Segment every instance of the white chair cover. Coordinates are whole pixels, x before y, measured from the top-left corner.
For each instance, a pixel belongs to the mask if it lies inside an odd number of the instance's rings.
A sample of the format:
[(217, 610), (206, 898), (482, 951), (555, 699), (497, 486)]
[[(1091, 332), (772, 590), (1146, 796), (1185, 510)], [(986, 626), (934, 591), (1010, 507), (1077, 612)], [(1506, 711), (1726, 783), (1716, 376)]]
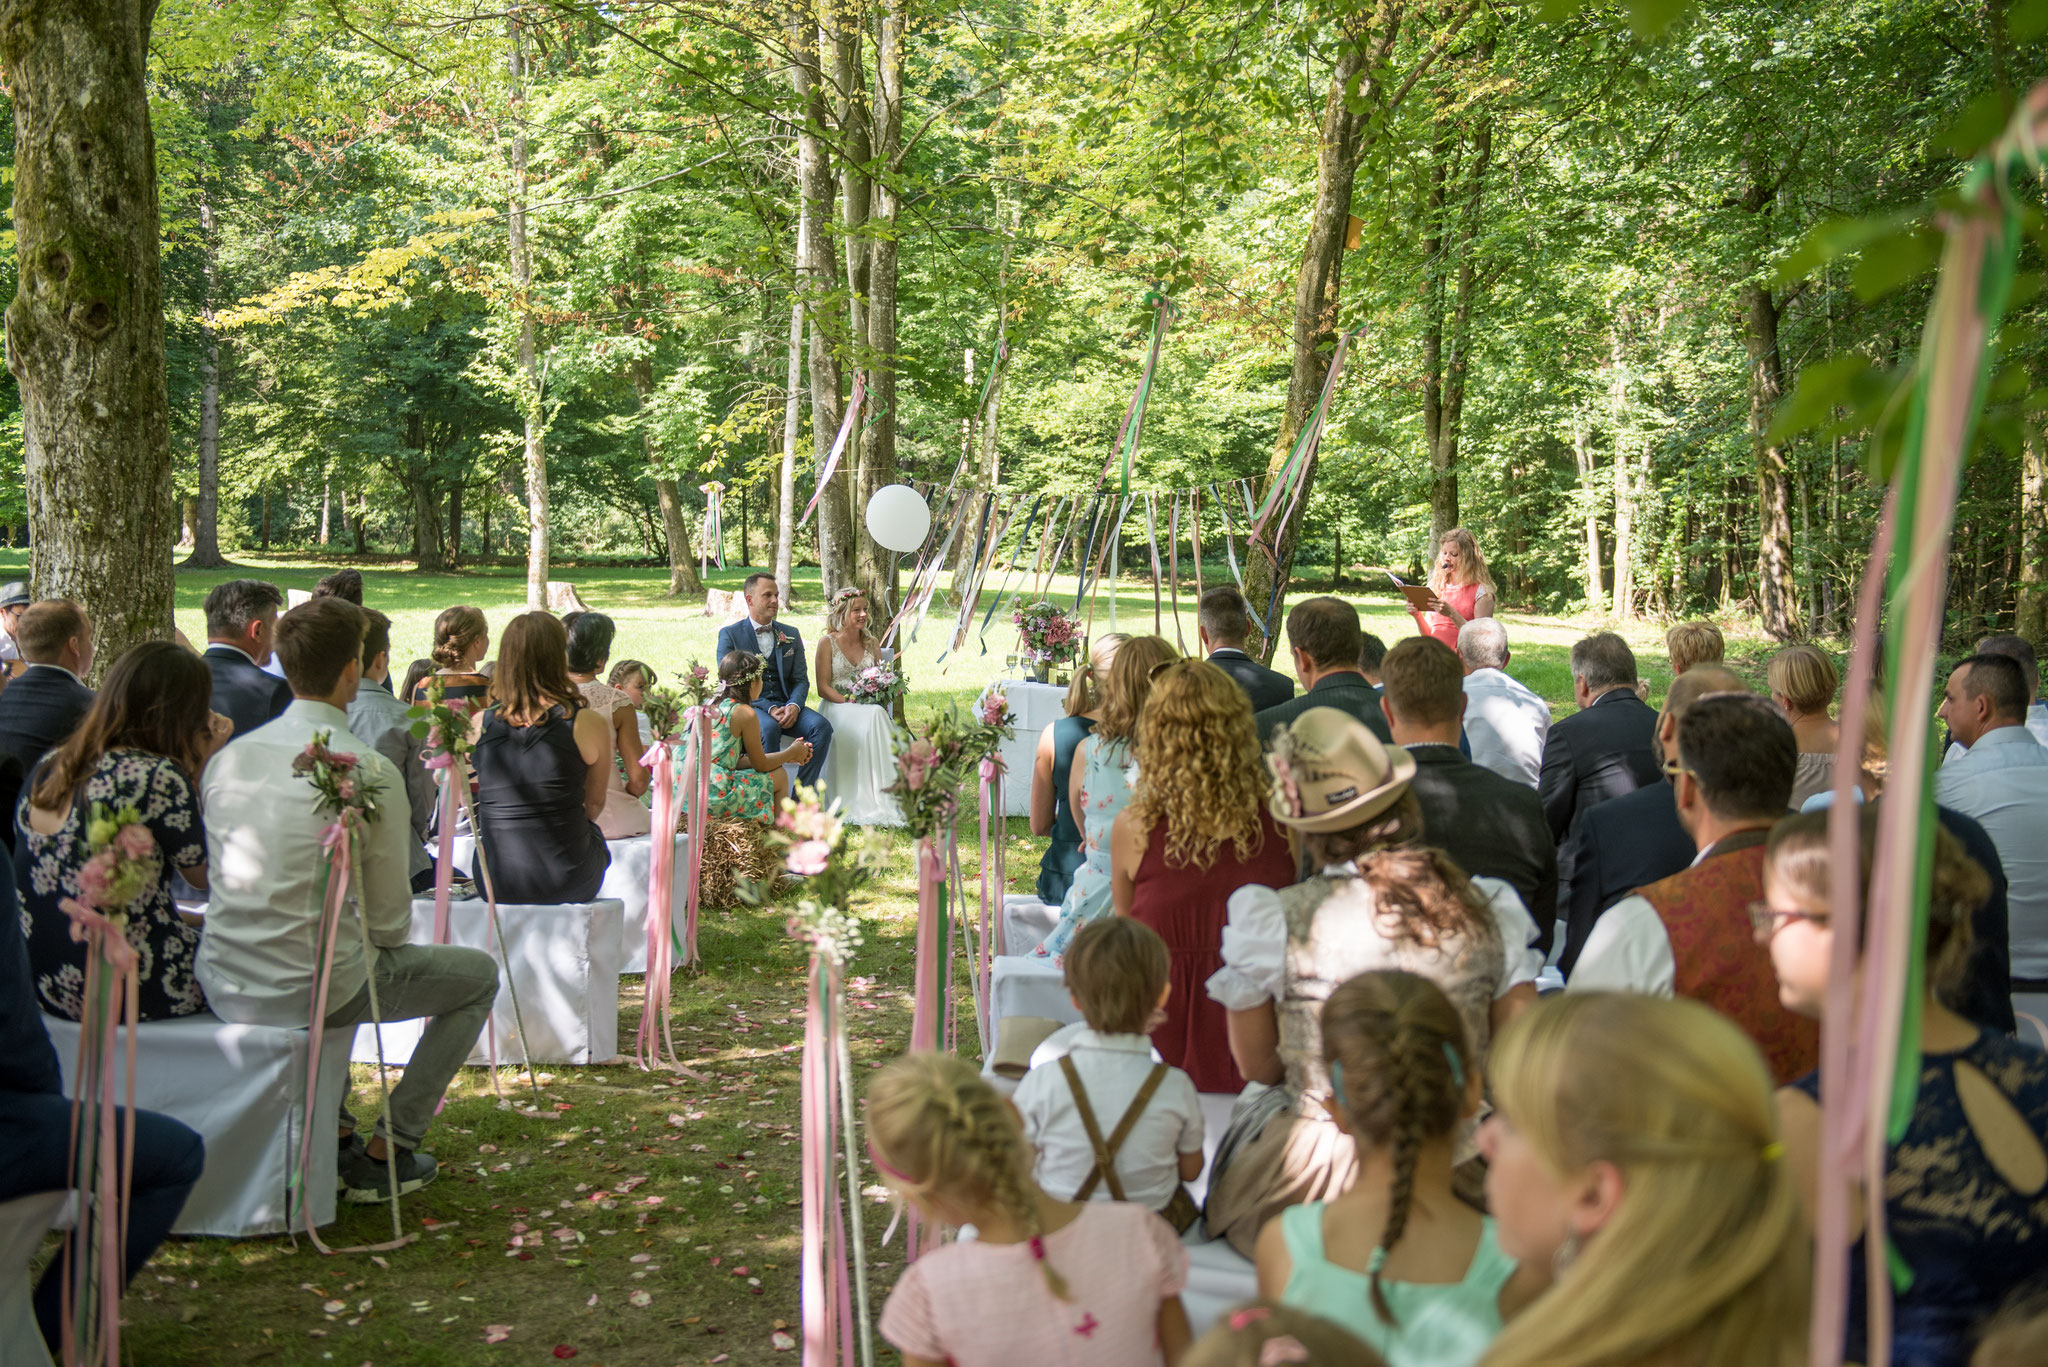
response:
[[(649, 876), (652, 848), (652, 836), (607, 842), (612, 861), (598, 892), (599, 899), (616, 899), (623, 904), (621, 972), (645, 973), (647, 965), (647, 935)], [(679, 933), (684, 920), (687, 883), (688, 835), (678, 833), (674, 838), (674, 870), (671, 886), (671, 922)]]
[(1049, 936), (1060, 917), (1060, 907), (1040, 901), (1034, 893), (1005, 894), (1002, 910), (1003, 938), (1001, 942), (1007, 954), (1015, 956), (1030, 954)]
[(2014, 993), (2011, 999), (2016, 1018), (2017, 1038), (2020, 1042), (2043, 1048), (2048, 1046), (2048, 1010), (2048, 993)]
[[(497, 1063), (516, 1067), (521, 1059), (512, 1006), (512, 991), (515, 986), (530, 1059), (534, 1064), (577, 1065), (608, 1061), (618, 1055), (618, 980), (620, 975), (622, 903), (614, 898), (582, 904), (554, 905), (500, 904), (498, 913), (510, 962), (509, 976), (490, 933), (487, 903), (477, 899), (450, 904), (450, 943), (484, 950), (500, 963), (502, 985), (491, 1017), (497, 1031)], [(386, 1064), (408, 1062), (424, 1026), (420, 1021), (387, 1024), (381, 1032)], [(433, 944), (434, 902), (430, 897), (413, 900), (411, 943)], [(377, 1034), (366, 1024), (359, 1031), (353, 1055), (356, 1062), (376, 1062)], [(480, 1036), (467, 1061), (472, 1067), (491, 1061), (488, 1034)]]
[[(287, 1228), (289, 1175), (299, 1152), (309, 1038), (306, 1030), (226, 1023), (208, 1012), (175, 1019), (142, 1023), (138, 1030), (137, 1108), (166, 1114), (199, 1132), (206, 1146), (205, 1169), (172, 1230), (175, 1235), (241, 1237), (282, 1233)], [(313, 1221), (322, 1226), (334, 1220), (337, 1115), (347, 1087), (351, 1029), (325, 1032), (315, 1107), (309, 1188)], [(67, 1091), (74, 1083), (80, 1026), (45, 1014), (44, 1021), (58, 1055)], [(125, 1046), (117, 1053), (116, 1087), (123, 1088)]]
[(34, 1318), (29, 1264), (67, 1201), (67, 1191), (33, 1194), (0, 1204), (0, 1360), (12, 1367), (51, 1367), (51, 1360)]
[(1026, 954), (998, 956), (993, 959), (991, 979), (991, 1027), (1010, 1016), (1036, 1016), (1067, 1023), (1081, 1019), (1068, 994), (1062, 971), (1048, 958)]

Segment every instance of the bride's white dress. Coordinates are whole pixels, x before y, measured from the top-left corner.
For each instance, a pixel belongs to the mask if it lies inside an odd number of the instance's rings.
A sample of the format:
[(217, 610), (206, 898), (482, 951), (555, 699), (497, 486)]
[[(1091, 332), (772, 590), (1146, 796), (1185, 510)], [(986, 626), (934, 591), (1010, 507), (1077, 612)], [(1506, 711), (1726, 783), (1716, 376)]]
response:
[[(842, 819), (854, 825), (903, 825), (902, 815), (894, 799), (884, 791), (896, 778), (889, 713), (884, 708), (870, 704), (821, 702), (818, 710), (834, 729), (820, 780), (821, 799), (839, 801)], [(826, 637), (834, 684), (851, 679), (857, 668), (867, 660), (850, 661), (833, 637)]]

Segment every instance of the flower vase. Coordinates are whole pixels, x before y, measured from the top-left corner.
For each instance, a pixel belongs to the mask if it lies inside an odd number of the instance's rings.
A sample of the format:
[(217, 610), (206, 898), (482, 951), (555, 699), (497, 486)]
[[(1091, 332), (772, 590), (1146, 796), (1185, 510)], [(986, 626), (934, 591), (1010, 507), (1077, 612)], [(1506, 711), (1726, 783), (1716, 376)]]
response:
[(1040, 660), (1033, 663), (1032, 670), (1035, 681), (1040, 684), (1048, 684), (1051, 666), (1049, 661)]

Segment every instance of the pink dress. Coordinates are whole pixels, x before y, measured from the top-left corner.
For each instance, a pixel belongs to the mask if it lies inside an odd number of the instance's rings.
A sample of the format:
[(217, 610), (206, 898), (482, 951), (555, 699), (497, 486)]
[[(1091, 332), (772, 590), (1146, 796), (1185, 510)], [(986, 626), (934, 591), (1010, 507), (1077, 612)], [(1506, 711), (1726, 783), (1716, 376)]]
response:
[[(649, 808), (639, 800), (627, 794), (622, 767), (615, 753), (605, 761), (610, 770), (605, 807), (596, 821), (605, 839), (611, 841), (648, 835), (652, 829)], [(624, 692), (600, 681), (592, 681), (578, 684), (587, 705), (606, 720), (608, 733), (615, 736), (611, 723), (616, 712), (622, 707), (631, 710), (631, 699)]]
[(1026, 1244), (994, 1245), (963, 1241), (941, 1247), (912, 1263), (895, 1287), (880, 1317), (879, 1332), (902, 1354), (965, 1367), (1164, 1367), (1155, 1327), (1161, 1302), (1180, 1293), (1188, 1278), (1189, 1255), (1170, 1225), (1142, 1205), (1091, 1201), (1070, 1224), (1043, 1239), (1046, 1260), (1065, 1281), (1071, 1300), (1055, 1299)]
[[(1431, 636), (1455, 650), (1457, 646), (1460, 623), (1443, 613), (1427, 612), (1415, 614), (1424, 634)], [(1477, 598), (1482, 586), (1476, 582), (1462, 585), (1447, 585), (1439, 591), (1438, 597), (1466, 620), (1470, 620), (1476, 607)]]

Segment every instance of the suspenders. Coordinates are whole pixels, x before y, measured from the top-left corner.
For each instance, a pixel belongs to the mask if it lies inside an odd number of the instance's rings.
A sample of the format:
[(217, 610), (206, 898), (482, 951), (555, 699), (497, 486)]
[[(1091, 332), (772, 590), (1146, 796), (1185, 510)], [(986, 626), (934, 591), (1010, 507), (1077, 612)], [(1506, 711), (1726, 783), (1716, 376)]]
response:
[(1095, 1155), (1095, 1167), (1072, 1200), (1083, 1203), (1090, 1199), (1099, 1182), (1106, 1182), (1112, 1199), (1122, 1201), (1127, 1199), (1114, 1168), (1114, 1158), (1169, 1072), (1169, 1066), (1161, 1062), (1155, 1065), (1107, 1140), (1103, 1136), (1077, 1070), (1069, 1057), (1062, 1055), (1058, 1062), (1073, 1095), (1078, 1114)]

